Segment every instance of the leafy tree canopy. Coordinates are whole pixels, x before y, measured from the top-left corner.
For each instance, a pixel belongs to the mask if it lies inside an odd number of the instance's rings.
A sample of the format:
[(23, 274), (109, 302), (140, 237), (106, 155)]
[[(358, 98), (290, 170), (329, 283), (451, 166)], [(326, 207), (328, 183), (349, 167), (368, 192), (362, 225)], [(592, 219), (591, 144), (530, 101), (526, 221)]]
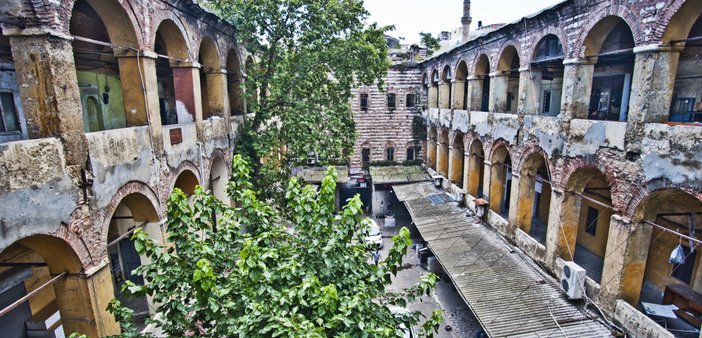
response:
[[(391, 27), (379, 27), (375, 24), (366, 25), (368, 13), (360, 0), (208, 0), (209, 5), (237, 28), (237, 37), (253, 58), (245, 63), (245, 84), (249, 111), (257, 112), (244, 135), (239, 149), (252, 160), (257, 187), (272, 187), (271, 177), (258, 178), (263, 165), (285, 170), (289, 164), (299, 165), (305, 162), (310, 152), (315, 152), (324, 164), (348, 159), (355, 139), (355, 128), (349, 104), (352, 86), (361, 84), (370, 85), (376, 83), (382, 85), (389, 63), (384, 33)], [(286, 175), (277, 177), (278, 182)]]
[[(369, 262), (369, 246), (364, 241), (368, 228), (362, 218), (362, 206), (358, 197), (352, 198), (340, 213), (335, 212), (335, 171), (330, 167), (320, 188), (302, 185), (294, 178), (290, 180), (285, 194), (286, 204), (283, 209), (275, 209), (259, 200), (251, 188), (248, 165), (237, 155), (233, 162), (233, 177), (226, 190), (237, 207), (226, 206), (199, 186), (190, 201), (177, 188), (169, 200), (167, 229), (171, 245), (165, 246), (148, 237), (144, 231), (136, 230), (133, 237), (137, 251), (151, 262), (135, 270), (147, 280), (146, 285), (125, 284), (123, 291), (136, 296), (150, 295), (156, 307), (154, 316), (148, 321), (157, 325), (169, 336), (248, 337), (392, 337), (403, 336), (398, 327), (418, 324), (421, 318), (418, 312), (398, 316), (391, 313), (389, 305), (404, 306), (410, 301), (429, 293), (438, 278), (433, 274), (424, 275), (415, 286), (396, 293), (385, 291), (411, 243), (406, 227), (392, 239), (394, 243), (387, 258), (377, 266)], [(139, 337), (131, 320), (132, 311), (113, 299), (109, 308), (121, 325), (124, 337)], [(424, 334), (430, 335), (437, 330), (442, 314), (437, 310), (422, 326)]]
[(421, 32), (419, 33), (421, 38), (420, 42), (427, 50), (427, 56), (432, 56), (433, 52), (437, 50), (441, 47), (439, 39), (435, 37), (430, 33), (425, 32)]

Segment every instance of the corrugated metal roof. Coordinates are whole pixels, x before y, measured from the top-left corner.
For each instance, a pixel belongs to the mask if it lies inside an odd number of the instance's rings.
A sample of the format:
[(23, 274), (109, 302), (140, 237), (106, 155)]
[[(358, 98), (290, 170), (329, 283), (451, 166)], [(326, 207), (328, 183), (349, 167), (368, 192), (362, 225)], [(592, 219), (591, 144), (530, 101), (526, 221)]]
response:
[(374, 184), (387, 184), (410, 183), (429, 181), (430, 178), (426, 172), (419, 166), (373, 166), (368, 168)]
[(426, 197), (438, 192), (429, 182), (394, 187), (396, 196), (405, 203), (418, 229), (445, 270), (451, 277), (457, 289), (485, 330), (492, 337), (611, 337), (611, 332), (598, 317), (584, 309), (582, 305), (570, 301), (552, 278), (541, 271), (521, 251), (515, 250), (497, 234), (481, 225), (476, 226), (474, 218), (468, 216), (455, 202), (435, 205)]

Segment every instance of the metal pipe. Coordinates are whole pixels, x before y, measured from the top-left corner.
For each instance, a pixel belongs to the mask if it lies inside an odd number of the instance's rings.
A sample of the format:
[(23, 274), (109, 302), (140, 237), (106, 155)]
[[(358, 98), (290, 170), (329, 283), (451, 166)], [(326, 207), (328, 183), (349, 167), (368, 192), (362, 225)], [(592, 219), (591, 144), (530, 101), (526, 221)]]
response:
[(651, 225), (660, 229), (664, 231), (669, 232), (678, 236), (685, 239), (695, 242), (702, 245), (702, 241), (698, 239), (691, 237), (670, 229), (661, 225), (657, 224), (647, 220), (642, 220), (642, 222)]
[(698, 36), (689, 38), (683, 39), (671, 40), (671, 43), (689, 42), (700, 41), (702, 41), (702, 36)]
[(65, 277), (68, 273), (68, 271), (64, 271), (58, 275), (30, 292), (24, 296), (0, 311), (0, 317), (1, 317), (8, 313), (23, 303), (29, 300), (33, 296), (47, 287), (51, 285), (61, 278)]
[(138, 228), (140, 228), (148, 224), (148, 221), (146, 221), (139, 225), (134, 227), (125, 233), (121, 235), (117, 238), (109, 243), (108, 243), (107, 247), (109, 248), (113, 246), (119, 242), (121, 240), (130, 235)]
[(589, 201), (595, 204), (608, 209), (614, 210), (613, 206), (603, 203), (587, 196), (580, 193), (575, 192), (573, 191), (568, 192), (575, 195), (576, 195)]
[(47, 266), (47, 263), (34, 262), (20, 263), (6, 262), (2, 262), (1, 264), (0, 262), (0, 267), (36, 267)]
[(602, 53), (596, 55), (592, 55), (586, 56), (586, 58), (593, 57), (598, 57), (607, 56), (624, 54), (632, 52), (634, 48), (628, 48), (624, 49), (616, 50), (613, 51)]

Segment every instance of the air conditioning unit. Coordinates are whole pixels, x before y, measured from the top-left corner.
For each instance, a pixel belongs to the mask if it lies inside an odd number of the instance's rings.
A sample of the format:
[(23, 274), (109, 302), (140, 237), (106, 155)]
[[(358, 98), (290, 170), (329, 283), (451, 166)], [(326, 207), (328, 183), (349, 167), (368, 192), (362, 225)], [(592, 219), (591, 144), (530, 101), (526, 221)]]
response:
[(567, 294), (570, 299), (582, 299), (585, 292), (585, 284), (586, 270), (581, 267), (572, 261), (567, 261), (563, 267), (560, 280), (560, 284), (563, 291)]
[(435, 187), (440, 188), (442, 185), (443, 180), (443, 176), (439, 175), (434, 175), (432, 176), (432, 180), (434, 183)]

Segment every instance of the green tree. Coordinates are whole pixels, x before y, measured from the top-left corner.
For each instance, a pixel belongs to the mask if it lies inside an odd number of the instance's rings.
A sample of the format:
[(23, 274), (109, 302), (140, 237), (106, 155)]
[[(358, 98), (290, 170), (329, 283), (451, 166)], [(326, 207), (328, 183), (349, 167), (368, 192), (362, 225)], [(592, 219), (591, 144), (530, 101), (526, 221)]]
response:
[[(245, 84), (249, 110), (257, 113), (242, 136), (239, 148), (252, 162), (257, 188), (279, 188), (265, 198), (280, 196), (285, 184), (279, 184), (287, 176), (285, 170), (291, 165), (304, 164), (310, 152), (315, 152), (323, 165), (348, 160), (355, 140), (355, 128), (349, 104), (351, 88), (359, 84), (381, 84), (389, 64), (384, 33), (391, 27), (379, 27), (375, 24), (366, 25), (368, 14), (360, 0), (209, 0), (209, 6), (216, 9), (219, 15), (236, 26), (238, 39), (254, 57), (253, 62), (247, 65)], [(280, 175), (273, 174), (280, 170), (285, 171)]]
[[(358, 197), (354, 198), (337, 214), (334, 207), (336, 172), (330, 167), (319, 190), (311, 186), (303, 186), (294, 178), (290, 180), (285, 194), (286, 204), (283, 209), (275, 209), (260, 201), (251, 189), (248, 164), (238, 155), (233, 160), (233, 179), (228, 185), (228, 193), (238, 207), (228, 207), (199, 187), (190, 203), (182, 192), (176, 189), (169, 199), (167, 229), (172, 246), (163, 246), (138, 229), (133, 236), (137, 251), (151, 262), (135, 270), (147, 280), (146, 285), (126, 284), (123, 291), (138, 296), (150, 295), (156, 305), (155, 316), (147, 321), (157, 325), (169, 336), (195, 335), (217, 337), (397, 337), (399, 325), (417, 325), (421, 319), (419, 312), (396, 316), (387, 308), (391, 305), (405, 306), (408, 302), (429, 293), (438, 278), (433, 274), (426, 274), (412, 287), (396, 293), (385, 291), (411, 243), (406, 227), (392, 239), (394, 243), (387, 258), (377, 266), (369, 262), (369, 248), (363, 238), (369, 233), (362, 218), (362, 205)], [(131, 311), (114, 299), (108, 308), (120, 323), (125, 337), (139, 337), (131, 320)], [(438, 328), (443, 315), (437, 310), (422, 325), (424, 334), (431, 336)]]
[(427, 56), (430, 56), (437, 50), (441, 47), (439, 39), (435, 37), (433, 37), (431, 33), (420, 32), (420, 38), (421, 36), (420, 42), (427, 50)]

